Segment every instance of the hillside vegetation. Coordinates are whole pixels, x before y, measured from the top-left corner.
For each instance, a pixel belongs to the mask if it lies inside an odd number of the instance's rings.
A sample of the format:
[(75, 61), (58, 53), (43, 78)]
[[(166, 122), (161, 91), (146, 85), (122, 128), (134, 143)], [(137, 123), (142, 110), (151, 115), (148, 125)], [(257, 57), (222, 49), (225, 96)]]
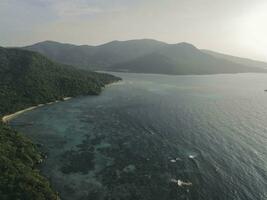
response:
[(51, 200), (58, 199), (58, 195), (52, 190), (49, 183), (46, 178), (42, 177), (39, 172), (36, 168), (37, 164), (42, 161), (42, 156), (36, 149), (35, 145), (31, 143), (31, 141), (25, 137), (3, 124), (0, 124), (0, 172), (1, 170), (0, 179), (0, 200), (13, 200), (17, 199), (26, 200), (44, 200), (48, 199)]
[(20, 110), (30, 106), (36, 105), (41, 103), (45, 103), (61, 99), (64, 97), (92, 94), (99, 94), (104, 86), (120, 79), (110, 75), (74, 69), (73, 67), (55, 63), (49, 60), (43, 56), (37, 53), (18, 49), (10, 49), (0, 48), (0, 116)]
[[(72, 67), (52, 62), (40, 54), (24, 50), (16, 49), (10, 49), (0, 48), (0, 117), (34, 105), (40, 104), (62, 99), (63, 97), (72, 96), (85, 95), (90, 94), (95, 95), (99, 94), (104, 86), (120, 79), (111, 75), (79, 70)], [(51, 188), (49, 183), (46, 178), (42, 177), (37, 169), (37, 165), (42, 161), (42, 154), (37, 150), (35, 145), (28, 139), (10, 128), (6, 125), (0, 122), (0, 199), (7, 200), (19, 199), (24, 200), (28, 199), (41, 200), (50, 200), (58, 199), (58, 195)]]

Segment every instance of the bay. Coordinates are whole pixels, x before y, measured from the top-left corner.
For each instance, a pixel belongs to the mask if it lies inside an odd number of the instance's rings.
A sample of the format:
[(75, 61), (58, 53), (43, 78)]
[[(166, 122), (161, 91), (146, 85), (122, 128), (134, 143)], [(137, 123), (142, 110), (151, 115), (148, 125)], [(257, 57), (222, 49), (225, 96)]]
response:
[[(62, 198), (67, 200), (100, 199), (122, 199), (167, 200), (176, 199), (209, 200), (218, 199), (263, 200), (267, 199), (267, 91), (267, 74), (241, 74), (190, 76), (176, 76), (144, 74), (113, 73), (124, 80), (106, 88), (101, 95), (74, 98), (68, 101), (43, 107), (20, 115), (12, 121), (11, 125), (33, 140), (47, 156), (46, 160), (41, 166), (41, 171), (51, 182)], [(172, 179), (190, 182), (192, 186), (178, 186)]]

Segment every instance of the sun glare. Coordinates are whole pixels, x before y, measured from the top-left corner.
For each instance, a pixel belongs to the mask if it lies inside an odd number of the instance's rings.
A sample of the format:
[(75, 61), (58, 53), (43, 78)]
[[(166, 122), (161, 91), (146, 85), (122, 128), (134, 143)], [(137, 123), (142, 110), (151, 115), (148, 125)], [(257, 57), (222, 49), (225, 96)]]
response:
[(241, 26), (239, 30), (240, 40), (241, 43), (246, 46), (253, 49), (254, 50), (256, 50), (260, 53), (264, 53), (259, 51), (263, 51), (267, 52), (267, 23), (267, 4), (265, 4), (254, 8), (251, 12), (242, 17), (240, 25)]

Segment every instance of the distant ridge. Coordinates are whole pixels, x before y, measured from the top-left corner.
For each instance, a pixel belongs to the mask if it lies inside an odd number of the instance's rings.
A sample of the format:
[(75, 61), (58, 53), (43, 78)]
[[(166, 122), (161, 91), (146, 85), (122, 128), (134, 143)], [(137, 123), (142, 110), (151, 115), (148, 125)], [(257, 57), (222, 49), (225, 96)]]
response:
[(26, 49), (36, 51), (46, 56), (55, 61), (66, 64), (70, 64), (80, 68), (94, 70), (118, 71), (144, 73), (175, 74), (212, 74), (225, 73), (266, 72), (264, 68), (267, 68), (267, 63), (225, 55), (210, 51), (205, 50), (201, 50), (189, 43), (184, 42), (175, 44), (169, 44), (151, 39), (141, 39), (139, 40), (117, 41), (117, 40), (97, 46), (79, 45), (65, 44), (52, 41), (45, 41), (23, 48)]
[(247, 66), (253, 67), (266, 68), (267, 68), (267, 63), (262, 61), (258, 61), (251, 59), (239, 57), (226, 54), (216, 52), (209, 50), (207, 50), (203, 49), (202, 52), (209, 54), (215, 57), (223, 59), (240, 64)]

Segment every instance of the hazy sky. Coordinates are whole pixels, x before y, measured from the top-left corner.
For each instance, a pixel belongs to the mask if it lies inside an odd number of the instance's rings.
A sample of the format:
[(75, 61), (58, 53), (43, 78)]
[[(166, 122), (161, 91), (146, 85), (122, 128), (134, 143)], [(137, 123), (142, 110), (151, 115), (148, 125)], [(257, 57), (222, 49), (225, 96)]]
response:
[(53, 40), (61, 42), (80, 44), (99, 44), (113, 40), (122, 40), (146, 38), (151, 38), (171, 43), (176, 43), (185, 41), (193, 44), (199, 48), (203, 48), (240, 56), (263, 60), (267, 61), (267, 0), (0, 0), (0, 46), (19, 46), (26, 45), (45, 40)]

